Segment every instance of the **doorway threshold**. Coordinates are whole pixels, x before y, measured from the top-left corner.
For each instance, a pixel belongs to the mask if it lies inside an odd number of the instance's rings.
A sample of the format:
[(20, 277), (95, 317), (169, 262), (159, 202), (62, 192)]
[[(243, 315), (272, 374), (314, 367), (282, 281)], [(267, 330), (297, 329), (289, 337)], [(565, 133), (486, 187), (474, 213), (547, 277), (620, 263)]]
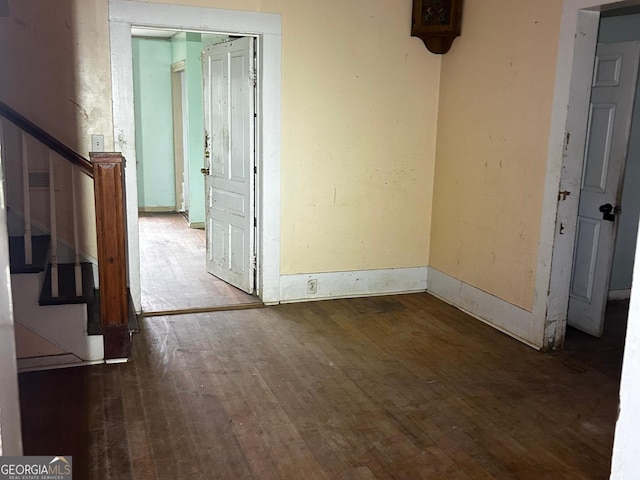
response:
[(185, 314), (206, 313), (221, 311), (230, 311), (263, 308), (265, 305), (261, 302), (257, 301), (257, 302), (244, 303), (240, 304), (227, 305), (204, 307), (199, 307), (167, 310), (149, 311), (144, 311), (138, 314), (138, 318), (144, 318), (158, 316), (181, 315)]

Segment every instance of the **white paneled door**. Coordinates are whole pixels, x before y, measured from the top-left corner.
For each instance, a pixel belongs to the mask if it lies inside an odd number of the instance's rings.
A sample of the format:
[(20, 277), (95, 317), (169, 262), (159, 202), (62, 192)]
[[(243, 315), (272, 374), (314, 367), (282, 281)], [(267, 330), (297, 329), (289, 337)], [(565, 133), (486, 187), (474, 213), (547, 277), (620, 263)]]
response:
[(592, 335), (600, 337), (603, 331), (605, 310), (607, 301), (616, 227), (616, 215), (620, 210), (621, 188), (629, 138), (638, 69), (640, 42), (627, 42), (611, 44), (598, 44), (596, 52), (580, 198), (568, 314), (568, 324)]
[(206, 214), (206, 247), (208, 272), (246, 292), (253, 293), (255, 286), (255, 234), (255, 204), (254, 200), (255, 184), (255, 98), (256, 76), (254, 53), (254, 39), (249, 36), (232, 41), (206, 47), (202, 56), (203, 72), (205, 127), (205, 162)]

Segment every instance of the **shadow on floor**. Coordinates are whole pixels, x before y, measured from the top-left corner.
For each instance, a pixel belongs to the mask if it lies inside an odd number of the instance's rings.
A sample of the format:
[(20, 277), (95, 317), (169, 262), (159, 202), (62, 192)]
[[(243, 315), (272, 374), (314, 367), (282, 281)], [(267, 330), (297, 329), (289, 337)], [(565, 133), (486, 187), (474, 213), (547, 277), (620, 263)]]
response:
[(564, 352), (575, 365), (582, 364), (598, 371), (620, 382), (629, 306), (629, 300), (618, 300), (608, 302), (605, 318), (604, 332), (602, 338), (596, 338), (571, 327), (567, 327)]

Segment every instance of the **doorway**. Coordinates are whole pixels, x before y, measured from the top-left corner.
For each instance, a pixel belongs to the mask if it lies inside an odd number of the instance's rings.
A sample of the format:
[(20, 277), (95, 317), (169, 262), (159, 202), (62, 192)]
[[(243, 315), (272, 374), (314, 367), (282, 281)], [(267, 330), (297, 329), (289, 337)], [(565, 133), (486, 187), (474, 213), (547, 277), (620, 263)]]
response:
[(622, 4), (614, 0), (580, 1), (566, 2), (562, 17), (556, 76), (556, 90), (554, 100), (547, 172), (545, 205), (543, 211), (543, 227), (539, 253), (537, 290), (540, 297), (536, 307), (546, 320), (544, 324), (544, 348), (551, 349), (564, 345), (577, 224), (579, 192), (583, 173), (583, 158), (586, 140), (594, 61), (602, 10), (611, 10)]
[[(587, 364), (618, 380), (620, 376), (625, 339), (638, 225), (640, 214), (640, 192), (636, 187), (640, 181), (640, 97), (639, 92), (640, 82), (636, 81), (627, 97), (630, 101), (621, 108), (632, 108), (629, 138), (626, 147), (625, 164), (622, 169), (622, 177), (619, 182), (616, 203), (621, 206), (621, 211), (614, 217), (616, 231), (615, 242), (610, 248), (611, 257), (607, 261), (611, 271), (606, 280), (602, 297), (605, 311), (604, 316), (595, 319), (596, 332), (591, 336), (571, 327), (566, 330), (565, 349)], [(609, 48), (615, 51), (626, 48), (630, 44), (636, 43), (635, 57), (637, 62), (637, 43), (640, 38), (640, 8), (625, 8), (603, 12), (600, 19), (598, 38), (598, 52), (603, 48)], [(571, 298), (568, 323), (572, 326)], [(638, 74), (637, 64), (634, 72)], [(598, 359), (596, 364), (592, 359)]]
[(187, 91), (185, 83), (185, 61), (179, 61), (172, 64), (171, 85), (172, 92), (171, 96), (172, 100), (173, 126), (174, 160), (175, 184), (175, 195), (176, 211), (184, 213), (188, 219), (189, 214), (189, 202), (190, 198), (189, 183), (189, 175), (188, 164), (184, 160), (189, 158), (188, 144)]
[[(244, 306), (258, 303), (254, 297), (254, 244), (256, 226), (253, 219), (255, 192), (254, 172), (255, 128), (254, 101), (258, 87), (258, 75), (253, 54), (240, 56), (235, 45), (254, 46), (254, 37), (233, 37), (211, 33), (139, 28), (132, 29), (137, 168), (138, 172), (139, 227), (142, 309), (144, 315)], [(218, 51), (232, 55), (221, 55), (219, 64), (230, 64), (229, 74), (211, 73), (207, 53)], [(243, 207), (239, 212), (250, 212), (239, 222), (238, 212), (227, 210), (237, 202), (239, 184), (242, 188)], [(233, 92), (229, 97), (218, 98), (217, 106), (211, 106), (213, 91)], [(210, 239), (229, 239), (224, 254), (211, 247), (219, 244)], [(226, 123), (224, 114), (212, 121), (210, 112), (234, 112)], [(225, 87), (213, 89), (207, 86), (225, 81), (229, 84)], [(210, 143), (219, 139), (220, 148), (211, 148)], [(246, 242), (237, 242), (240, 231)], [(224, 221), (230, 216), (234, 219), (229, 226)]]
[[(280, 14), (272, 14), (117, 0), (111, 0), (109, 9), (110, 27), (110, 46), (112, 53), (112, 83), (114, 110), (115, 149), (122, 151), (130, 166), (135, 164), (135, 123), (133, 111), (131, 32), (132, 26), (190, 31), (209, 31), (242, 36), (243, 32), (250, 32), (257, 40), (257, 60), (261, 76), (262, 92), (257, 101), (258, 112), (256, 154), (258, 195), (256, 199), (258, 234), (256, 241), (256, 289), (258, 297), (266, 304), (278, 303), (280, 296), (280, 165), (281, 19)], [(125, 168), (125, 178), (127, 193), (127, 215), (130, 289), (136, 311), (141, 311), (140, 262), (140, 245), (138, 231), (137, 196), (137, 183), (136, 168)]]
[[(616, 21), (617, 17), (608, 16), (601, 19), (594, 65), (594, 70), (589, 107), (587, 135), (579, 194), (579, 205), (567, 320), (568, 324), (596, 337), (602, 337), (605, 311), (610, 288), (610, 279), (620, 277), (619, 266), (612, 268), (615, 244), (620, 257), (623, 253), (632, 263), (635, 245), (616, 244), (616, 232), (620, 226), (629, 227), (637, 223), (638, 208), (632, 204), (633, 197), (629, 188), (623, 197), (623, 179), (638, 181), (640, 178), (631, 179), (629, 174), (625, 175), (625, 164), (631, 168), (640, 161), (640, 151), (635, 152), (630, 143), (634, 116), (633, 105), (636, 94), (638, 67), (640, 56), (639, 16), (626, 33)], [(629, 273), (627, 289), (630, 289), (631, 277)], [(631, 247), (629, 252), (622, 252), (623, 247)], [(637, 36), (636, 40), (626, 40)]]

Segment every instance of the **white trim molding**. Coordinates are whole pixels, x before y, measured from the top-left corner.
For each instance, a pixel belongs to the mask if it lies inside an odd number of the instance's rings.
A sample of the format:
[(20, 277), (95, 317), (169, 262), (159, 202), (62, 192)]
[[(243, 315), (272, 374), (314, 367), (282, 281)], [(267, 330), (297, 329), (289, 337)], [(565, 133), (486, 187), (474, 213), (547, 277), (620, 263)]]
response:
[(257, 129), (259, 155), (256, 160), (259, 179), (257, 187), (256, 209), (258, 217), (257, 260), (258, 275), (257, 290), (258, 296), (266, 303), (278, 303), (280, 293), (280, 171), (281, 139), (281, 99), (282, 29), (281, 14), (218, 9), (133, 1), (129, 0), (110, 0), (109, 8), (113, 103), (114, 149), (121, 151), (131, 167), (125, 167), (130, 289), (136, 312), (141, 310), (140, 265), (137, 200), (137, 185), (135, 165), (135, 126), (133, 108), (133, 80), (131, 34), (131, 26), (166, 28), (185, 31), (222, 33), (257, 37), (261, 92), (258, 101), (259, 119)]
[(2, 133), (2, 122), (0, 121), (0, 278), (0, 455), (9, 456), (19, 456), (23, 454), (22, 443), (21, 420), (16, 355), (14, 315), (10, 269), (7, 223), (6, 193), (4, 175), (4, 161), (2, 147), (3, 138)]
[[(404, 268), (354, 271), (313, 273), (282, 275), (280, 282), (280, 303), (286, 303), (343, 298), (347, 298), (425, 292), (427, 288), (427, 267)], [(315, 279), (315, 287), (310, 288), (309, 283)]]
[(429, 266), (428, 275), (427, 292), (454, 306), (464, 312), (516, 339), (536, 349), (541, 349), (543, 345), (535, 327), (532, 312), (528, 311), (433, 268)]
[[(559, 347), (563, 344), (566, 327), (570, 279), (572, 267), (582, 169), (582, 160), (586, 135), (591, 82), (601, 8), (631, 5), (617, 0), (564, 0), (560, 26), (547, 162), (537, 261), (533, 317), (537, 319), (537, 336), (543, 339), (543, 348), (550, 349)], [(571, 192), (570, 196), (565, 195), (559, 198), (559, 191)]]

